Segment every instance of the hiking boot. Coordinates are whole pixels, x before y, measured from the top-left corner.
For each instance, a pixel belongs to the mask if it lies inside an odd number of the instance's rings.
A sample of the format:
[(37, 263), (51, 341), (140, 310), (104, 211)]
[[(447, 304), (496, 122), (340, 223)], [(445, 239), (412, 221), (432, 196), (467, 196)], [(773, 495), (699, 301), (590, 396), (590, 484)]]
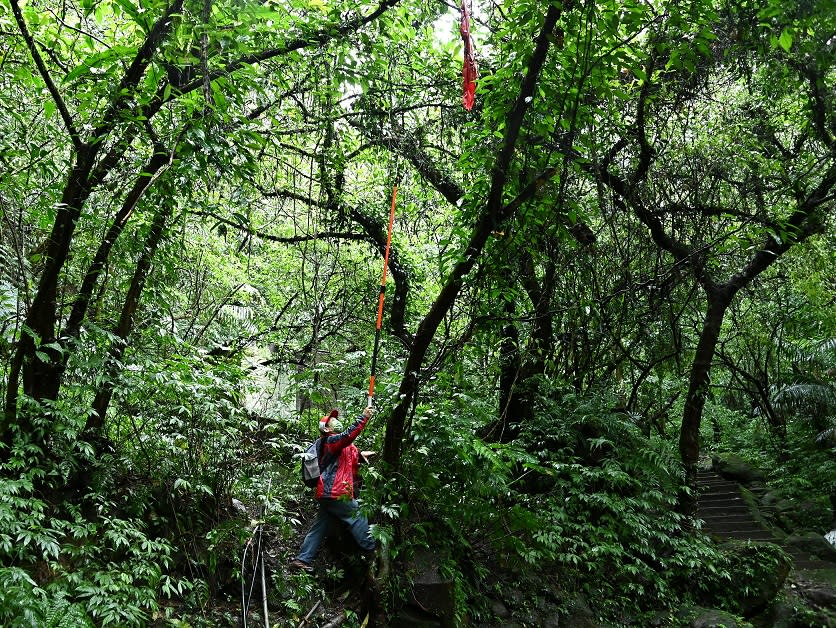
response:
[(314, 567), (311, 565), (297, 558), (290, 562), (290, 567), (304, 571), (310, 573), (314, 571)]

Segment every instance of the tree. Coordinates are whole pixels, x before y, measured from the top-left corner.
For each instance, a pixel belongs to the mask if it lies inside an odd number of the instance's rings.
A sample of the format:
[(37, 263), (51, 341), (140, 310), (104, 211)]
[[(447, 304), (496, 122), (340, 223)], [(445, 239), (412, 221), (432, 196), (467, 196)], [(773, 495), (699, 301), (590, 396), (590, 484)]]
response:
[[(40, 200), (41, 207), (55, 206), (55, 217), (41, 257), (42, 267), (9, 370), (2, 434), (7, 447), (12, 443), (13, 427), (23, 434), (32, 432), (31, 419), (18, 413), (18, 389), (36, 401), (57, 399), (65, 366), (112, 248), (140, 200), (170, 162), (184, 158), (181, 141), (191, 145), (194, 154), (203, 151), (218, 154), (218, 144), (208, 139), (208, 125), (243, 124), (257, 117), (270, 105), (250, 106), (242, 96), (258, 82), (235, 86), (229, 77), (251, 73), (256, 63), (266, 67), (273, 59), (299, 58), (299, 52), (344, 37), (381, 16), (397, 0), (325, 15), (303, 11), (300, 16), (259, 10), (240, 12), (235, 5), (195, 6), (176, 0), (166, 4), (157, 2), (141, 13), (132, 3), (99, 3), (95, 10), (66, 5), (56, 14), (10, 0), (14, 23), (51, 100), (45, 111), (57, 111), (63, 126), (68, 161), (56, 199), (47, 193)], [(109, 221), (110, 225), (79, 287), (65, 327), (58, 297), (79, 224), (85, 222), (85, 207), (98, 207), (116, 177), (133, 177), (134, 182)], [(231, 26), (249, 28), (252, 35), (236, 46), (225, 31)], [(75, 29), (77, 45), (66, 46), (58, 37), (64, 23)], [(76, 86), (72, 101), (60, 84)], [(105, 42), (119, 36), (120, 45), (111, 47)], [(274, 31), (278, 18), (285, 27)], [(41, 45), (42, 39), (55, 45)]]
[[(836, 177), (831, 103), (824, 88), (832, 69), (833, 57), (825, 52), (829, 18), (815, 13), (793, 19), (772, 6), (761, 12), (761, 17), (773, 17), (781, 36), (772, 47), (759, 36), (740, 46), (731, 39), (719, 38), (712, 52), (706, 41), (695, 47), (707, 53), (698, 61), (684, 62), (680, 51), (659, 40), (652, 40), (636, 93), (632, 134), (622, 136), (613, 152), (633, 147), (626, 167), (599, 169), (597, 174), (616, 196), (616, 203), (632, 210), (649, 232), (655, 243), (677, 262), (687, 266), (706, 296), (706, 309), (691, 368), (680, 436), (680, 450), (689, 487), (695, 486), (701, 416), (709, 383), (710, 370), (726, 312), (734, 297), (792, 247), (823, 231)], [(679, 158), (668, 149), (667, 138), (677, 135), (675, 108), (687, 102), (692, 108), (685, 127), (694, 139)], [(714, 30), (727, 34), (753, 17), (750, 11), (743, 9), (718, 16), (705, 13), (706, 24), (716, 23)], [(725, 126), (734, 111), (713, 107), (698, 108), (705, 97), (716, 102), (720, 99), (749, 116), (739, 127)], [(664, 42), (674, 41), (683, 23), (672, 18)], [(745, 86), (738, 82), (741, 68), (752, 74)], [(787, 120), (792, 122), (790, 136), (780, 133)], [(760, 104), (767, 98), (775, 105), (768, 110)], [(796, 61), (798, 53), (809, 56), (808, 61)], [(693, 501), (686, 498), (684, 506), (693, 509)]]

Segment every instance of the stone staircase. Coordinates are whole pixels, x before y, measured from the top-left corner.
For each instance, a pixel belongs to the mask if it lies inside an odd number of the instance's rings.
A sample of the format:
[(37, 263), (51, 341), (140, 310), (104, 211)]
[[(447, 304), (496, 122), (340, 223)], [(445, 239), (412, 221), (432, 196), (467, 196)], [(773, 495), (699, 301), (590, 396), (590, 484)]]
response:
[(719, 539), (728, 539), (772, 542), (781, 545), (788, 554), (793, 557), (795, 571), (833, 568), (833, 563), (819, 560), (794, 547), (782, 546), (780, 535), (773, 534), (765, 524), (760, 523), (752, 513), (741, 495), (740, 485), (734, 481), (726, 480), (713, 470), (700, 470), (697, 477), (698, 491), (698, 518), (704, 520), (703, 531)]

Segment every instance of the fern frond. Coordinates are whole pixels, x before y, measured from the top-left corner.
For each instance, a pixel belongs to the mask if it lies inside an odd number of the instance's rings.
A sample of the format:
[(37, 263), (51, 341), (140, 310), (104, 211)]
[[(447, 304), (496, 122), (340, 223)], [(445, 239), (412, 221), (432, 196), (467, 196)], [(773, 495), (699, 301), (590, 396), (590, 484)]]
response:
[(814, 406), (820, 406), (831, 407), (836, 406), (836, 388), (830, 385), (803, 383), (794, 383), (787, 385), (774, 387), (772, 395), (773, 405), (780, 410), (797, 410)]

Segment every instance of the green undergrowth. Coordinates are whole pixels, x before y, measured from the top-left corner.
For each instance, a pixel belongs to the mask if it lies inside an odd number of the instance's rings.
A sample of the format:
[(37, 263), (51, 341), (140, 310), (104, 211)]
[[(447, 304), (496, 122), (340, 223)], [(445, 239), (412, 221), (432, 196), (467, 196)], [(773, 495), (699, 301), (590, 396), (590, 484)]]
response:
[(170, 575), (175, 549), (170, 540), (152, 533), (141, 513), (129, 513), (122, 498), (108, 499), (99, 493), (86, 493), (71, 500), (46, 500), (41, 496), (47, 491), (56, 494), (56, 488), (40, 470), (23, 470), (14, 478), (8, 477), (14, 462), (6, 466), (6, 477), (0, 478), (0, 550), (4, 559), (0, 572), (0, 623), (5, 626), (51, 626), (144, 625), (160, 610), (160, 601), (173, 596), (182, 596), (192, 590), (194, 582)]
[(408, 467), (398, 479), (400, 490), (384, 499), (384, 514), (398, 522), (404, 542), (400, 549), (406, 556), (421, 546), (449, 559), (445, 567), (455, 578), (460, 607), (468, 607), (471, 619), (489, 619), (487, 598), (497, 595), (495, 585), (507, 580), (510, 587), (534, 573), (542, 576), (529, 595), (549, 597), (568, 614), (573, 599), (581, 594), (597, 612), (599, 621), (614, 621), (682, 603), (718, 581), (730, 581), (720, 552), (705, 537), (688, 534), (685, 520), (677, 512), (676, 497), (680, 489), (679, 465), (674, 442), (656, 438), (647, 439), (629, 415), (612, 411), (612, 400), (605, 397), (582, 399), (557, 391), (539, 400), (535, 420), (513, 444), (488, 443), (472, 435), (480, 417), (439, 414), (437, 409), (416, 412)]

